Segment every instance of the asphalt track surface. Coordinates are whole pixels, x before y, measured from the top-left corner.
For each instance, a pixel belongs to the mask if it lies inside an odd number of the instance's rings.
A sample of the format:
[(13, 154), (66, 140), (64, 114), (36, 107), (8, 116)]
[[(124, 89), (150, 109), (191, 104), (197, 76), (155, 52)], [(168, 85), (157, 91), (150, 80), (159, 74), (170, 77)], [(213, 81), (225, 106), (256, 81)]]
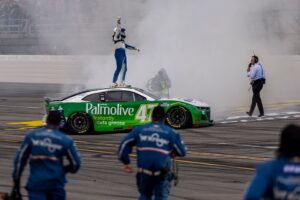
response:
[[(233, 123), (218, 123), (214, 126), (192, 129), (179, 130), (188, 148), (188, 157), (177, 159), (180, 180), (177, 187), (172, 187), (170, 200), (191, 200), (242, 199), (245, 190), (255, 170), (255, 166), (262, 161), (273, 158), (277, 147), (280, 130), (289, 123), (300, 123), (300, 118), (296, 115), (286, 118), (273, 118), (273, 120), (250, 121)], [(128, 174), (122, 171), (122, 165), (117, 159), (116, 151), (120, 140), (126, 133), (107, 133), (105, 134), (77, 135), (73, 136), (82, 157), (82, 167), (78, 173), (68, 175), (69, 181), (66, 188), (68, 199), (80, 200), (84, 199), (95, 200), (114, 200), (137, 199), (138, 195), (135, 182), (135, 174)], [(59, 86), (7, 84), (0, 83), (0, 191), (10, 191), (12, 185), (11, 176), (13, 159), (17, 149), (25, 134), (34, 124), (10, 123), (19, 122), (40, 120), (44, 112), (43, 105), (43, 96), (56, 93)], [(28, 174), (28, 165), (22, 179), (22, 185), (25, 185)], [(26, 190), (22, 189), (25, 199), (27, 199)], [(135, 157), (132, 156), (133, 166), (135, 166)]]

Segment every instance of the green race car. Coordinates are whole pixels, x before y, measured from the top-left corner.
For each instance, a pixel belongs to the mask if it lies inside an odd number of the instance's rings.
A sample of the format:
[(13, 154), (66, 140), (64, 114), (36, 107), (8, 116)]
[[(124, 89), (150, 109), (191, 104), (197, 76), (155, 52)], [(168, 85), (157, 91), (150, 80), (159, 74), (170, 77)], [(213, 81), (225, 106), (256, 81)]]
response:
[(186, 99), (161, 99), (150, 93), (141, 89), (132, 87), (123, 87), (121, 88), (109, 88), (89, 90), (74, 94), (59, 100), (54, 100), (46, 99), (46, 111), (53, 110), (59, 110), (63, 115), (62, 123), (64, 128), (73, 133), (80, 134), (84, 134), (95, 131), (97, 132), (120, 131), (128, 130), (138, 125), (144, 124), (151, 121), (151, 114), (154, 107), (160, 104), (165, 110), (167, 115), (166, 120), (167, 124), (174, 128), (193, 127), (206, 126), (211, 124), (210, 115), (210, 108), (208, 104), (196, 100)]

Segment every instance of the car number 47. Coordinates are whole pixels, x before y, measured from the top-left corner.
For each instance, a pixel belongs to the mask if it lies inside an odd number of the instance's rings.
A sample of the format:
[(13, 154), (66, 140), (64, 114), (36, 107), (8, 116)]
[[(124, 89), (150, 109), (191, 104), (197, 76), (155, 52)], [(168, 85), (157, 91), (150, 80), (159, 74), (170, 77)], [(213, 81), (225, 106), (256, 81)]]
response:
[(137, 120), (138, 120), (142, 121), (140, 122), (151, 121), (151, 117), (153, 110), (153, 108), (157, 106), (159, 104), (143, 104), (145, 105), (141, 105), (138, 110), (135, 116), (136, 121)]

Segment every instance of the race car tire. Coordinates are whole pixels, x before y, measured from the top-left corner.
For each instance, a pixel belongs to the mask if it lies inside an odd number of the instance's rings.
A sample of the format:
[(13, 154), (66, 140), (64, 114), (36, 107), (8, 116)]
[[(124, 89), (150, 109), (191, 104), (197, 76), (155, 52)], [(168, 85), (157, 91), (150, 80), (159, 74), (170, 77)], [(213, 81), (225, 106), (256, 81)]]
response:
[(167, 111), (166, 116), (166, 121), (171, 127), (176, 128), (182, 128), (186, 127), (189, 123), (190, 115), (189, 111), (185, 108), (181, 106), (177, 106), (179, 107), (174, 107)]
[(90, 132), (91, 132), (92, 128), (92, 122), (88, 114), (87, 114), (83, 112), (79, 112), (71, 114), (68, 120), (68, 129), (71, 133), (78, 134), (86, 134)]

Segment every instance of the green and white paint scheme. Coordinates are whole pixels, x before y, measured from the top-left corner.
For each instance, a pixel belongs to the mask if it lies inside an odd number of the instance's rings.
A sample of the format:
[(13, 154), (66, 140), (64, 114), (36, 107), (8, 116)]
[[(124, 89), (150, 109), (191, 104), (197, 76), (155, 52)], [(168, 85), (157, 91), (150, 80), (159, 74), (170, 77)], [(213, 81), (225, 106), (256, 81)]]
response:
[(208, 104), (196, 100), (186, 99), (161, 99), (148, 92), (138, 88), (126, 87), (122, 88), (107, 88), (84, 91), (59, 100), (46, 100), (46, 110), (60, 110), (64, 117), (64, 127), (71, 132), (79, 134), (83, 134), (94, 131), (99, 132), (119, 131), (131, 129), (135, 126), (151, 122), (151, 115), (154, 107), (158, 105), (163, 106), (167, 114), (166, 123), (175, 128), (206, 126), (211, 123), (210, 116), (210, 108)]

